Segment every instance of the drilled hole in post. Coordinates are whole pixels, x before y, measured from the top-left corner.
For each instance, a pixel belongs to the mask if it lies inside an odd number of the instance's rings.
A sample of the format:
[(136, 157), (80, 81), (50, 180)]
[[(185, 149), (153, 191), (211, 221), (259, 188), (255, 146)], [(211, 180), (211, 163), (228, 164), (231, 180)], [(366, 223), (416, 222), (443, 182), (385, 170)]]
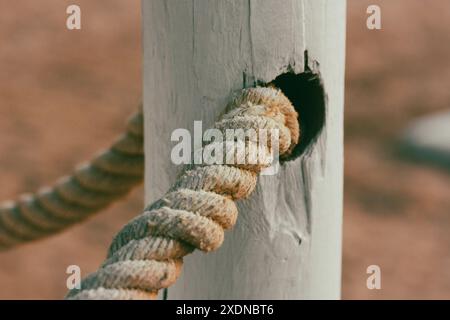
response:
[(325, 123), (326, 101), (326, 97), (322, 81), (319, 75), (309, 70), (299, 74), (290, 72), (281, 74), (268, 84), (278, 88), (289, 98), (299, 115), (300, 134), (300, 141), (291, 154), (283, 160), (287, 161), (295, 159), (302, 155), (306, 149), (316, 141)]

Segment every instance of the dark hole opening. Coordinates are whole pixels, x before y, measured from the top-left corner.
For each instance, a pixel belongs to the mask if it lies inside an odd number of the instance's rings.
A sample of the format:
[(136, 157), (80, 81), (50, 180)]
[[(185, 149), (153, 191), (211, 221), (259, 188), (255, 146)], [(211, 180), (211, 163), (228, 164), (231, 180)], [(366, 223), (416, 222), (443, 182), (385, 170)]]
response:
[(326, 101), (326, 97), (322, 81), (320, 75), (308, 70), (299, 74), (291, 72), (285, 73), (280, 75), (268, 84), (279, 88), (289, 98), (299, 115), (299, 121), (301, 133), (299, 144), (295, 148), (290, 156), (282, 160), (285, 161), (292, 160), (299, 157), (310, 145), (316, 141), (325, 123)]

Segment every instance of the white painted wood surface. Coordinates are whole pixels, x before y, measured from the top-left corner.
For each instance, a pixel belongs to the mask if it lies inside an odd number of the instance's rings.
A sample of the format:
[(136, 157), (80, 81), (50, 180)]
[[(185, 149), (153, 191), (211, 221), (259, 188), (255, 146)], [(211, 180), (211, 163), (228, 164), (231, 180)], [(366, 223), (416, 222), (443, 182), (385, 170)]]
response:
[(310, 299), (340, 299), (341, 273), (341, 249), (343, 166), (343, 110), (346, 0), (143, 0), (145, 146), (146, 158), (146, 199), (149, 203), (162, 196), (174, 180), (180, 168), (171, 163), (170, 152), (174, 144), (170, 139), (172, 131), (178, 127), (192, 130), (194, 120), (202, 120), (206, 130), (223, 110), (231, 92), (244, 86), (243, 73), (268, 83), (291, 66), (297, 74), (304, 71), (304, 51), (308, 50), (310, 59), (322, 75), (328, 99), (326, 125), (317, 142), (304, 156), (283, 165), (278, 175), (262, 177), (255, 192), (250, 199), (238, 202), (240, 215), (236, 227), (226, 234), (226, 241), (217, 252), (206, 254), (197, 252), (186, 258), (182, 276), (168, 292), (168, 299), (188, 298), (195, 299)]

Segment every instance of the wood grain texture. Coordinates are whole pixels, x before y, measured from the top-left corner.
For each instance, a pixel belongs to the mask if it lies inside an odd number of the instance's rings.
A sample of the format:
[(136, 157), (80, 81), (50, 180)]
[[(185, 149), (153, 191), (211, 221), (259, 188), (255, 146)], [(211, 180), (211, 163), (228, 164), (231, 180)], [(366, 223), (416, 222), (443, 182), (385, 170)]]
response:
[(253, 84), (253, 80), (270, 81), (290, 68), (299, 73), (304, 71), (304, 51), (309, 50), (310, 67), (321, 73), (328, 99), (326, 125), (317, 142), (298, 159), (283, 164), (278, 175), (261, 177), (256, 190), (248, 200), (238, 202), (240, 216), (234, 229), (227, 233), (225, 242), (217, 252), (206, 254), (198, 252), (186, 258), (183, 273), (177, 284), (169, 289), (168, 298), (215, 299), (295, 299), (312, 298), (335, 299), (340, 297), (342, 207), (344, 58), (345, 54), (345, 1), (327, 0), (178, 0), (143, 0), (144, 25), (144, 108), (145, 112), (146, 200), (150, 202), (163, 196), (181, 168), (171, 163), (170, 154), (173, 144), (169, 138), (175, 128), (186, 128), (192, 131), (194, 120), (202, 120), (204, 129), (210, 127), (224, 108), (233, 91)]

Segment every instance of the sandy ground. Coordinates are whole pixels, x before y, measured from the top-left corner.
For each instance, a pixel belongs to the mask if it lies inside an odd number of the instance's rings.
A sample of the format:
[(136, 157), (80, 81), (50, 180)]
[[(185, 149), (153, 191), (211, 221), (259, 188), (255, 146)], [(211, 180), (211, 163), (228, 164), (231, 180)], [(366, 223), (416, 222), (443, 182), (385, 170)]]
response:
[[(450, 91), (446, 85), (450, 80), (450, 3), (446, 0), (413, 0), (377, 1), (349, 0), (347, 47), (345, 205), (343, 274), (343, 297), (349, 299), (371, 298), (450, 298), (450, 175), (445, 171), (408, 162), (397, 156), (395, 138), (413, 117), (450, 107)], [(136, 108), (141, 92), (140, 0), (76, 1), (82, 8), (83, 20), (82, 31), (68, 31), (65, 27), (65, 9), (72, 1), (40, 0), (39, 6), (30, 0), (0, 1), (0, 36), (2, 43), (0, 55), (0, 141), (1, 199), (15, 198), (20, 193), (33, 191), (43, 184), (49, 184), (104, 146), (123, 128), (124, 119)], [(114, 233), (143, 206), (142, 189), (138, 189), (124, 202), (119, 203), (85, 223), (55, 237), (24, 246), (10, 252), (0, 254), (0, 299), (20, 298), (59, 299), (65, 294), (66, 266), (77, 263), (85, 274), (95, 270), (105, 256), (106, 249)], [(383, 31), (370, 31), (365, 28), (366, 7), (374, 2), (382, 5)], [(382, 272), (382, 290), (366, 289), (366, 267), (373, 264), (380, 265)]]

